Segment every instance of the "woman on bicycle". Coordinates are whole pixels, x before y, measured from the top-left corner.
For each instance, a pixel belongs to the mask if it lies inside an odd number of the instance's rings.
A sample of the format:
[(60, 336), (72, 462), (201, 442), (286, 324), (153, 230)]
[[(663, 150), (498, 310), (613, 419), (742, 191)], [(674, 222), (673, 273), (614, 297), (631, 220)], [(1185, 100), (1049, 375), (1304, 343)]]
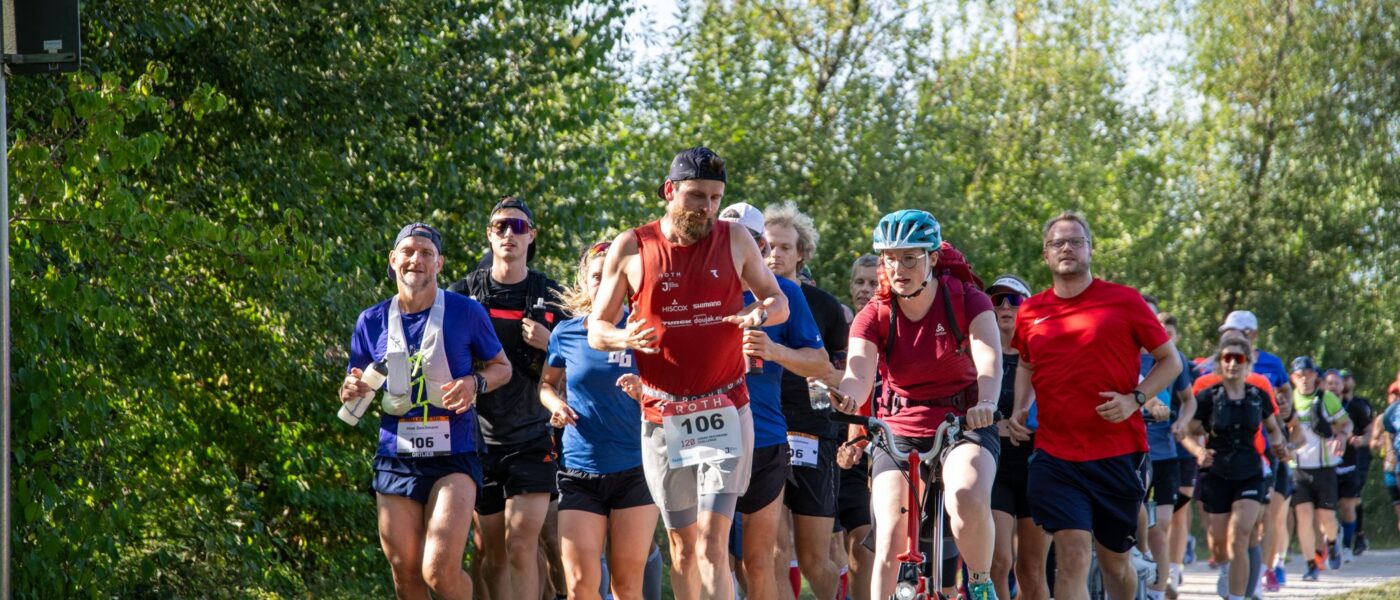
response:
[[(1252, 345), (1243, 335), (1227, 336), (1222, 341), (1215, 356), (1220, 382), (1198, 393), (1195, 415), (1189, 425), (1189, 434), (1181, 441), (1196, 458), (1201, 468), (1199, 488), (1201, 506), (1206, 513), (1214, 544), (1213, 555), (1228, 564), (1228, 599), (1235, 600), (1242, 598), (1249, 584), (1250, 575), (1248, 550), (1261, 507), (1261, 501), (1269, 491), (1265, 483), (1264, 462), (1254, 442), (1262, 424), (1267, 433), (1270, 446), (1281, 460), (1287, 460), (1287, 447), (1275, 416), (1276, 408), (1266, 391), (1245, 381), (1252, 370), (1254, 355)], [(1194, 437), (1204, 434), (1207, 438), (1204, 447)]]
[[(878, 371), (884, 381), (884, 393), (876, 402), (874, 414), (893, 429), (896, 452), (930, 451), (937, 429), (949, 413), (966, 417), (967, 425), (943, 459), (942, 476), (954, 539), (971, 575), (968, 589), (975, 600), (997, 598), (989, 573), (993, 551), (994, 527), (989, 502), (1001, 444), (994, 424), (1002, 373), (1000, 336), (990, 301), (956, 250), (942, 243), (940, 224), (928, 212), (903, 209), (882, 218), (874, 232), (874, 248), (880, 255), (879, 290), (851, 323), (847, 368), (834, 401), (843, 412), (855, 412), (869, 397)], [(897, 560), (906, 526), (907, 502), (906, 462), (879, 450), (873, 455), (871, 497), (876, 540), (872, 598), (888, 598), (896, 586)]]
[(602, 550), (606, 539), (613, 596), (622, 599), (642, 599), (643, 577), (659, 512), (643, 479), (640, 443), (641, 407), (616, 385), (621, 377), (635, 372), (630, 351), (604, 352), (589, 348), (585, 322), (600, 281), (608, 242), (593, 245), (581, 258), (574, 286), (561, 297), (561, 304), (574, 318), (560, 323), (552, 332), (540, 386), (541, 403), (551, 412), (551, 424), (566, 428), (563, 435), (563, 464), (558, 476), (560, 496), (559, 521), (570, 598), (599, 598)]

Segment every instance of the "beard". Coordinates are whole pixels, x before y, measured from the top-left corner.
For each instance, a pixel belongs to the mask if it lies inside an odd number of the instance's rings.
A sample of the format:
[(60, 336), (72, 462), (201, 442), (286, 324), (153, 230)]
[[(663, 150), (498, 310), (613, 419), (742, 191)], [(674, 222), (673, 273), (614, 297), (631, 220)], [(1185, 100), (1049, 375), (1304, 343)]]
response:
[(1089, 264), (1081, 260), (1075, 260), (1072, 265), (1062, 265), (1057, 258), (1050, 267), (1053, 274), (1063, 276), (1069, 276), (1082, 275), (1088, 273), (1089, 269)]
[(682, 238), (693, 241), (700, 240), (709, 234), (713, 226), (713, 221), (706, 212), (692, 211), (682, 209), (677, 209), (671, 219), (677, 233)]

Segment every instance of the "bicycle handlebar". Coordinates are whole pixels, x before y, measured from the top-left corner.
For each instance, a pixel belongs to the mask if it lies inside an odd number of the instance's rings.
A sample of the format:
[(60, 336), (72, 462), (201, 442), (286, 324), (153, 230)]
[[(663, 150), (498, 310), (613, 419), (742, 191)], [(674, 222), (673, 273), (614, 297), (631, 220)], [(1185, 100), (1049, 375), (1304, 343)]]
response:
[[(903, 455), (907, 461), (911, 453), (896, 450), (893, 443), (894, 435), (886, 423), (881, 419), (832, 411), (828, 417), (830, 421), (864, 426), (869, 430), (882, 432), (885, 437), (887, 450), (896, 455)], [(946, 442), (951, 442), (951, 438), (966, 428), (966, 415), (959, 416), (950, 413), (945, 416), (944, 422), (940, 424), (935, 434), (935, 444), (928, 452), (922, 453), (930, 460), (938, 456)], [(1003, 414), (998, 409), (993, 416), (994, 423), (1003, 420)]]

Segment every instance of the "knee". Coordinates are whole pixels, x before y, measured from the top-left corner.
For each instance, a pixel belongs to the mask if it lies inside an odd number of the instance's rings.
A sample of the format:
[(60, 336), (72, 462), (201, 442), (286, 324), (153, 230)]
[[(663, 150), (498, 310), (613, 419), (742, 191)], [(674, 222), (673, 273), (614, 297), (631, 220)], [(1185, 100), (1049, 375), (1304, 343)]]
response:
[(506, 553), (511, 566), (519, 568), (533, 568), (537, 561), (538, 543), (537, 538), (518, 536), (508, 538), (506, 545)]
[(973, 516), (990, 515), (990, 495), (989, 490), (983, 490), (975, 486), (963, 487), (952, 490), (953, 500), (956, 504), (958, 513), (966, 519)]
[(1010, 544), (997, 544), (994, 549), (992, 558), (991, 571), (999, 577), (1003, 577), (1009, 573), (1013, 566), (1013, 553)]
[(454, 564), (450, 561), (439, 559), (429, 559), (422, 564), (421, 574), (423, 581), (433, 590), (437, 592), (448, 589), (462, 572), (460, 564)]
[(1074, 580), (1087, 576), (1090, 562), (1090, 551), (1086, 548), (1056, 548), (1056, 568)]
[(697, 556), (698, 555), (696, 544), (683, 542), (677, 543), (677, 540), (673, 538), (670, 547), (670, 553), (672, 561), (672, 568), (683, 571), (686, 566), (692, 566), (696, 564)]
[(711, 564), (722, 564), (727, 563), (728, 557), (728, 545), (727, 540), (718, 540), (708, 534), (700, 538), (699, 545), (696, 552), (700, 559)]
[(830, 564), (831, 560), (830, 554), (827, 549), (816, 545), (809, 546), (799, 546), (796, 553), (800, 568), (805, 570), (814, 567)]

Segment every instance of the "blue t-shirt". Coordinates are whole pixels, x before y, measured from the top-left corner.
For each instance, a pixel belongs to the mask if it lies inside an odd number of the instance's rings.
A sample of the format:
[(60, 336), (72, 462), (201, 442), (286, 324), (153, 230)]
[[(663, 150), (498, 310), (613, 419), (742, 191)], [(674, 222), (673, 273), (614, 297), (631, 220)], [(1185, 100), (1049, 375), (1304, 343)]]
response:
[(569, 469), (598, 474), (616, 473), (641, 466), (641, 412), (639, 403), (617, 387), (616, 382), (623, 374), (636, 373), (631, 350), (608, 352), (593, 349), (587, 344), (586, 316), (564, 321), (555, 327), (549, 341), (546, 361), (549, 366), (564, 369), (568, 404), (578, 416), (577, 424), (564, 428), (562, 444), (564, 466)]
[[(442, 339), (452, 378), (460, 378), (473, 373), (473, 361), (486, 361), (498, 355), (502, 349), (484, 308), (473, 299), (451, 292), (444, 292), (444, 306)], [(389, 304), (393, 297), (363, 311), (357, 321), (352, 335), (347, 373), (353, 368), (362, 368), (385, 357), (387, 344)], [(461, 414), (427, 404), (428, 417), (448, 417), (453, 454), (476, 451), (475, 437), (477, 428), (475, 407)], [(380, 412), (380, 437), (377, 454), (381, 456), (397, 457), (396, 442), (398, 424), (401, 419), (423, 418), (423, 410), (415, 408), (398, 417)], [(410, 355), (417, 352), (430, 315), (430, 309), (416, 313), (400, 315)], [(411, 392), (414, 399), (420, 396), (416, 385)]]
[(1392, 453), (1397, 456), (1400, 456), (1400, 401), (1392, 404), (1385, 410), (1382, 419), (1383, 430), (1391, 435), (1392, 449)]
[[(1171, 432), (1171, 425), (1181, 408), (1176, 401), (1176, 391), (1190, 391), (1191, 383), (1189, 372), (1184, 363), (1182, 369), (1170, 386), (1158, 393), (1157, 398), (1170, 408), (1173, 416), (1165, 421), (1157, 421), (1149, 418), (1145, 418), (1150, 457), (1153, 461), (1174, 459), (1178, 457), (1178, 446)], [(1140, 374), (1144, 378), (1156, 363), (1150, 354), (1142, 353), (1140, 357)]]
[[(763, 448), (787, 442), (787, 426), (781, 404), (781, 378), (784, 368), (774, 361), (765, 361), (762, 375), (746, 377), (752, 415), (754, 424), (754, 448)], [(819, 330), (799, 284), (778, 276), (779, 287), (788, 299), (789, 317), (784, 323), (762, 328), (773, 341), (789, 348), (798, 349), (823, 347)], [(755, 296), (746, 290), (744, 297), (745, 306), (755, 301)]]
[(1257, 360), (1252, 369), (1254, 373), (1259, 374), (1267, 378), (1276, 391), (1290, 383), (1289, 373), (1282, 360), (1275, 355), (1264, 351), (1259, 351)]

